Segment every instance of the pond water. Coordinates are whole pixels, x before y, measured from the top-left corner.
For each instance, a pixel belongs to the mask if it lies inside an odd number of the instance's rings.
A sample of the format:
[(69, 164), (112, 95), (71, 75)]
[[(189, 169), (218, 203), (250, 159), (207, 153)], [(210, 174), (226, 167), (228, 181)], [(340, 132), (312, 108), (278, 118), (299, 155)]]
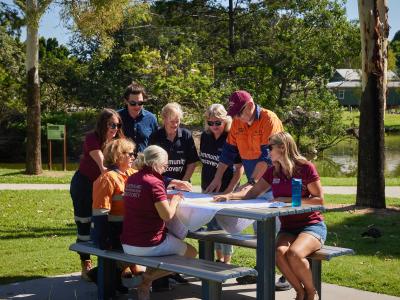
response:
[[(326, 150), (322, 155), (315, 160), (320, 176), (336, 177), (337, 176), (346, 176), (350, 177), (357, 176), (357, 167), (358, 141), (355, 139), (350, 139), (342, 142), (337, 145), (336, 146)], [(385, 138), (385, 173), (387, 177), (400, 177), (400, 134), (388, 135)]]

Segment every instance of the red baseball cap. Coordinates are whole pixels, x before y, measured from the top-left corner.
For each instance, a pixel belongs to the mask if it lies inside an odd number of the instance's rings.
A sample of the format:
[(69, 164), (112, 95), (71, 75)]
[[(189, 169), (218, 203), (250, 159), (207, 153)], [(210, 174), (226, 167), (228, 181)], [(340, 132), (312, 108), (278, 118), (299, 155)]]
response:
[(243, 90), (239, 90), (232, 93), (229, 99), (228, 116), (229, 114), (232, 118), (238, 114), (245, 104), (252, 101), (252, 96), (248, 92)]

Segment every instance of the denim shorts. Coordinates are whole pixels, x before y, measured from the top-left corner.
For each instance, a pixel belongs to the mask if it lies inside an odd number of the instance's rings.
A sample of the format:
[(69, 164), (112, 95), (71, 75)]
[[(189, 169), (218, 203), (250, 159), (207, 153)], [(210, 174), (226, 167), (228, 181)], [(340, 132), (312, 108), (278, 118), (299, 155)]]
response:
[(296, 236), (300, 234), (301, 233), (306, 233), (311, 235), (315, 237), (320, 241), (322, 246), (325, 243), (327, 234), (327, 229), (326, 225), (322, 220), (321, 222), (314, 224), (298, 228), (292, 229), (281, 229), (278, 235), (282, 233)]

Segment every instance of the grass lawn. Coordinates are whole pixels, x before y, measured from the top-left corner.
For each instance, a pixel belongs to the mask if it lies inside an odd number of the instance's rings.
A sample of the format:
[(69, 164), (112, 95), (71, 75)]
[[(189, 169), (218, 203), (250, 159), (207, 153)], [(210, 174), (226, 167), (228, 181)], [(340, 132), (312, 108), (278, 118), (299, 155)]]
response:
[[(68, 245), (75, 241), (75, 225), (73, 221), (73, 210), (68, 191), (0, 191), (0, 284), (4, 284), (17, 281), (73, 272), (79, 270), (79, 260), (77, 255), (68, 250)], [(335, 284), (381, 293), (400, 296), (400, 286), (397, 281), (400, 276), (400, 232), (398, 228), (400, 224), (400, 212), (393, 212), (384, 215), (353, 211), (329, 211), (324, 214), (329, 230), (327, 244), (353, 248), (358, 255), (337, 258), (323, 264), (323, 281)], [(242, 265), (255, 266), (255, 250), (236, 247), (233, 262)], [(382, 229), (383, 236), (378, 242), (363, 238), (359, 235), (372, 223)], [(327, 204), (338, 203), (354, 203), (354, 197), (339, 195), (327, 195), (326, 200)], [(399, 206), (398, 199), (389, 199), (387, 203)], [(191, 241), (194, 245), (197, 241)]]
[[(52, 171), (44, 170), (43, 174), (39, 175), (26, 175), (22, 166), (16, 169), (9, 165), (2, 164), (0, 167), (0, 183), (34, 183), (69, 184), (74, 173), (74, 171)], [(321, 177), (322, 185), (325, 186), (357, 186), (357, 179), (354, 177)], [(386, 179), (386, 186), (400, 186), (400, 177), (390, 177)], [(201, 180), (199, 172), (195, 172), (192, 177), (192, 185), (200, 185)], [(246, 182), (245, 176), (243, 176), (241, 181), (242, 183)]]
[[(326, 194), (328, 195), (324, 195), (325, 206), (326, 204), (329, 208), (329, 205), (346, 204), (355, 204), (356, 200), (356, 195), (340, 195)], [(390, 198), (386, 197), (386, 206), (389, 207), (396, 207), (400, 208), (400, 198)], [(400, 211), (399, 213), (399, 219), (400, 217)]]
[[(344, 111), (343, 113), (342, 120), (343, 118), (343, 123), (350, 126), (354, 126), (353, 125), (358, 127), (360, 115), (360, 111), (356, 110), (352, 112), (348, 111)], [(384, 126), (387, 127), (395, 128), (400, 129), (400, 114), (386, 113), (385, 112)]]

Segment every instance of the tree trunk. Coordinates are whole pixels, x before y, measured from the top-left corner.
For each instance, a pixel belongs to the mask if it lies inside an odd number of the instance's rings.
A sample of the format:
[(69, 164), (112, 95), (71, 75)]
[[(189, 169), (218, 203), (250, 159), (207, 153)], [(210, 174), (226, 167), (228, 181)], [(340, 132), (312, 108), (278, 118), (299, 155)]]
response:
[(233, 0), (229, 0), (229, 52), (232, 58), (235, 56), (234, 34), (234, 15)]
[(26, 154), (26, 174), (38, 174), (42, 173), (41, 151), (41, 121), (40, 98), (38, 64), (38, 53), (39, 49), (38, 42), (38, 35), (39, 17), (37, 0), (27, 0), (26, 3), (27, 30), (26, 53), (27, 90), (27, 131)]
[(359, 150), (358, 153), (358, 172), (356, 205), (377, 208), (385, 208), (385, 189), (384, 166), (385, 161), (384, 148), (384, 114), (386, 99), (387, 73), (387, 39), (389, 31), (387, 9), (387, 0), (358, 0), (359, 10), (362, 52), (362, 93), (360, 107)]

